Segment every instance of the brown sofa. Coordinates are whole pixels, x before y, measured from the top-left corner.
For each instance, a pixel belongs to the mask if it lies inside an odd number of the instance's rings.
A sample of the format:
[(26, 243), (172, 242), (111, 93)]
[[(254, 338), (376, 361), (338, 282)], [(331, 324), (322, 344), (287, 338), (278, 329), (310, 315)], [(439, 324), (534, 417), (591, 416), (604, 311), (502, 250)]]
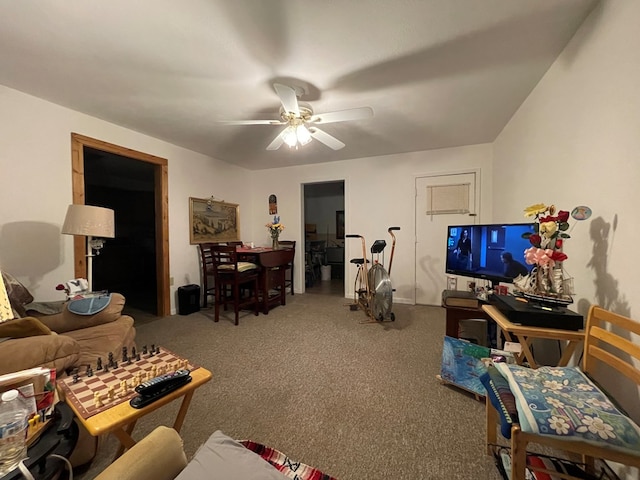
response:
[(8, 373), (39, 366), (55, 368), (59, 376), (69, 372), (74, 368), (83, 368), (90, 364), (94, 366), (99, 357), (106, 358), (111, 351), (117, 356), (124, 346), (130, 347), (134, 345), (135, 336), (134, 319), (122, 313), (126, 298), (120, 294), (112, 292), (109, 304), (101, 311), (92, 315), (79, 315), (68, 311), (68, 302), (59, 314), (37, 316), (27, 316), (0, 323), (0, 362), (0, 374)]

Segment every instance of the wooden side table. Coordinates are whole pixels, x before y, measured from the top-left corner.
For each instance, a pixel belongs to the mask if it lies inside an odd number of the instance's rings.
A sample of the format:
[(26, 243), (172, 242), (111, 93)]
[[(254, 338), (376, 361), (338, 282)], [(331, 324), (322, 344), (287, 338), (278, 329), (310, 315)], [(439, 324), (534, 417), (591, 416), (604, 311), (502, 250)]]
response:
[(443, 303), (442, 306), (446, 311), (446, 330), (445, 334), (450, 337), (458, 338), (459, 332), (459, 323), (461, 320), (474, 319), (482, 319), (489, 320), (492, 318), (479, 306), (475, 308), (468, 307), (448, 306)]
[(180, 388), (171, 392), (145, 407), (138, 409), (132, 408), (127, 400), (86, 419), (79, 413), (71, 402), (67, 402), (76, 415), (78, 419), (92, 436), (98, 436), (113, 433), (122, 444), (116, 454), (117, 459), (125, 450), (132, 447), (136, 443), (131, 434), (138, 419), (182, 397), (182, 402), (173, 426), (178, 433), (182, 426), (195, 390), (212, 378), (212, 373), (203, 367), (199, 367), (191, 372), (192, 381)]
[(512, 336), (516, 337), (522, 348), (522, 353), (515, 355), (517, 363), (521, 364), (526, 360), (531, 368), (538, 368), (530, 347), (529, 338), (535, 338), (556, 340), (566, 342), (566, 347), (558, 363), (558, 366), (566, 366), (574, 353), (578, 345), (583, 344), (585, 335), (583, 331), (566, 330), (522, 325), (513, 323), (494, 305), (483, 305), (482, 308), (487, 315), (500, 327), (507, 341), (514, 341)]

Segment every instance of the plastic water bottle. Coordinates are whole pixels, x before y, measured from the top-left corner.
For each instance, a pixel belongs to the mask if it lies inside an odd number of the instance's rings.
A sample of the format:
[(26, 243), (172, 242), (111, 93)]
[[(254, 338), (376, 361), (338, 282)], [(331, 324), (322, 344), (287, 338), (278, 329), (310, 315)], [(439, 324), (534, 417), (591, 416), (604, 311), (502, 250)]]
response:
[(22, 406), (18, 398), (19, 394), (17, 390), (10, 390), (3, 393), (1, 397), (2, 401), (0, 405), (0, 478), (18, 466), (20, 461), (26, 458), (26, 438), (28, 431), (28, 424), (27, 411)]

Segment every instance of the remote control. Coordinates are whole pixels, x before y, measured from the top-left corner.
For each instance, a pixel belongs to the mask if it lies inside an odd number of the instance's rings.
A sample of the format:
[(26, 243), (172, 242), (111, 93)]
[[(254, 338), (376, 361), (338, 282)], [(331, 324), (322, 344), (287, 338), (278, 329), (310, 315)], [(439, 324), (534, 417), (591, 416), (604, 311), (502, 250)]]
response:
[(154, 394), (155, 392), (163, 390), (167, 387), (175, 383), (180, 384), (184, 383), (184, 378), (189, 377), (190, 371), (185, 369), (181, 369), (174, 372), (164, 374), (146, 381), (135, 387), (135, 391), (141, 395), (146, 396)]
[(180, 378), (180, 382), (176, 382), (165, 385), (162, 390), (157, 390), (150, 394), (146, 395), (141, 394), (134, 397), (129, 402), (132, 407), (137, 409), (142, 408), (149, 404), (154, 402), (169, 393), (180, 388), (193, 380), (189, 374), (188, 376)]
[(161, 398), (165, 395), (191, 382), (192, 378), (189, 374), (189, 370), (179, 370), (173, 373), (162, 375), (143, 383), (134, 389), (140, 394), (131, 399), (129, 403), (134, 408), (142, 408), (151, 403)]

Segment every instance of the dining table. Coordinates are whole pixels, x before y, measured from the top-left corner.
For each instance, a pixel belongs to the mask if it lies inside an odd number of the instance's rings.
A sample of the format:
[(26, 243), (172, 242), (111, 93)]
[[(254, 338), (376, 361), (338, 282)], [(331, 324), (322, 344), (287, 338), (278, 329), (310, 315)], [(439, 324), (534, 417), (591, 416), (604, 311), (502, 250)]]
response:
[(260, 272), (259, 277), (259, 293), (262, 312), (268, 315), (270, 308), (280, 305), (286, 305), (285, 273), (286, 267), (293, 259), (296, 251), (292, 248), (281, 247), (277, 249), (269, 247), (251, 247), (243, 245), (239, 245), (236, 250), (241, 260), (255, 263), (258, 267)]

